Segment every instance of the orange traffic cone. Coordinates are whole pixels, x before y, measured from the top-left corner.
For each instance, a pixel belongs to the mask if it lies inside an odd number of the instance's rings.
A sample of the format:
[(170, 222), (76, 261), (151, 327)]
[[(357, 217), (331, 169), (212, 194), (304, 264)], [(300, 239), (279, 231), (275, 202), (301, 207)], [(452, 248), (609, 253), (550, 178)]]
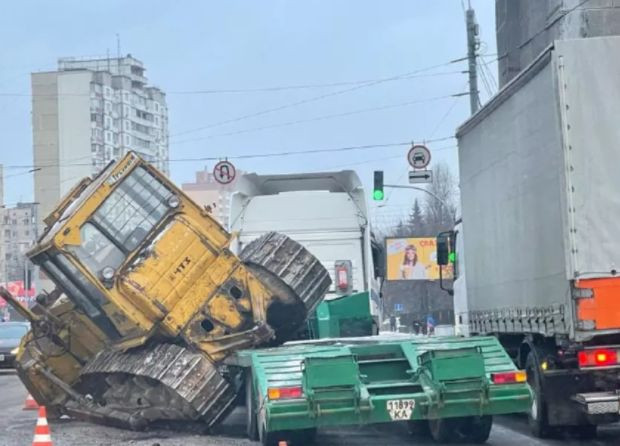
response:
[(35, 410), (39, 408), (39, 406), (30, 393), (28, 393), (23, 409), (24, 410)]
[(39, 406), (39, 412), (37, 422), (35, 428), (34, 436), (32, 446), (53, 446), (50, 433), (50, 429), (47, 420), (46, 415), (46, 411), (45, 406)]

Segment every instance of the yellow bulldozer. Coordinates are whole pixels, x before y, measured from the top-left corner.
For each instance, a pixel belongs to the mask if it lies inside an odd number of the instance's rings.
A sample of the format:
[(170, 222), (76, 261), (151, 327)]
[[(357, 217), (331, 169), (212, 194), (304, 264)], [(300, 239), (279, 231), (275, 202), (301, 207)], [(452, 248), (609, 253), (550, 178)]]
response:
[(135, 429), (144, 428), (155, 422), (195, 420), (212, 427), (229, 412), (243, 379), (223, 361), (238, 350), (282, 343), (295, 335), (332, 283), (327, 270), (304, 247), (282, 234), (270, 233), (250, 243), (237, 258), (228, 248), (231, 237), (210, 215), (137, 154), (131, 152), (96, 175), (77, 184), (44, 221), (47, 227), (29, 257), (57, 287), (51, 292), (39, 294), (32, 309), (24, 308), (3, 288), (0, 295), (31, 321), (31, 330), (22, 341), (16, 362), (18, 374), (30, 393), (54, 415), (63, 415)]

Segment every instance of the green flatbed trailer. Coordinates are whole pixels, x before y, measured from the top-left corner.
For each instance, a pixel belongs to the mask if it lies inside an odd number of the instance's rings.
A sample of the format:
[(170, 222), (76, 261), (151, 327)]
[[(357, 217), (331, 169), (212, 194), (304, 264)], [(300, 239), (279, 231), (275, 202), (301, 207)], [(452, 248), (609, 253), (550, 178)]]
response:
[(531, 401), (531, 391), (525, 380), (524, 372), (517, 370), (509, 356), (494, 337), (460, 338), (456, 337), (432, 338), (417, 336), (371, 336), (359, 338), (327, 339), (292, 343), (276, 348), (241, 351), (228, 362), (229, 366), (245, 368), (245, 394), (248, 413), (247, 431), (250, 438), (261, 441), (263, 445), (278, 445), (279, 440), (294, 445), (311, 443), (318, 427), (400, 422), (408, 422), (413, 428), (428, 427), (433, 437), (439, 441), (454, 439), (483, 443), (488, 437), (494, 415), (528, 411)]

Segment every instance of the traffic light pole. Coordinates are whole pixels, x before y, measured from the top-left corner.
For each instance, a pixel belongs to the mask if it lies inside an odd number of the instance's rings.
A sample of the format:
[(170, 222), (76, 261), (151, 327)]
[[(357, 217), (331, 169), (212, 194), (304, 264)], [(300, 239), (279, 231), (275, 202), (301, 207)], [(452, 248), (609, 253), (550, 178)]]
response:
[(449, 211), (450, 207), (447, 202), (440, 197), (434, 193), (420, 187), (408, 185), (389, 185), (387, 184), (383, 187), (387, 188), (412, 189), (424, 192), (431, 196), (438, 201), (443, 205), (444, 205)]

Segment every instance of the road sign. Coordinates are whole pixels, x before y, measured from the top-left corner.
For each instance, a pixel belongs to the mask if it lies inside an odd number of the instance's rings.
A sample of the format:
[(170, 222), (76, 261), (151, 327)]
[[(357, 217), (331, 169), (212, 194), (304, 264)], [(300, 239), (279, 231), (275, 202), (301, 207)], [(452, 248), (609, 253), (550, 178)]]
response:
[(226, 160), (227, 161), (221, 161), (216, 164), (213, 171), (214, 178), (218, 183), (223, 184), (228, 184), (232, 182), (235, 178), (236, 174), (236, 170), (232, 163)]
[(398, 303), (394, 304), (394, 309), (396, 312), (400, 312), (403, 311), (403, 304), (399, 304)]
[(414, 170), (409, 172), (409, 183), (415, 184), (416, 183), (432, 183), (432, 170)]
[(429, 164), (431, 159), (431, 154), (429, 150), (426, 146), (422, 145), (413, 145), (409, 151), (407, 157), (409, 164), (415, 169), (422, 169), (426, 168)]

